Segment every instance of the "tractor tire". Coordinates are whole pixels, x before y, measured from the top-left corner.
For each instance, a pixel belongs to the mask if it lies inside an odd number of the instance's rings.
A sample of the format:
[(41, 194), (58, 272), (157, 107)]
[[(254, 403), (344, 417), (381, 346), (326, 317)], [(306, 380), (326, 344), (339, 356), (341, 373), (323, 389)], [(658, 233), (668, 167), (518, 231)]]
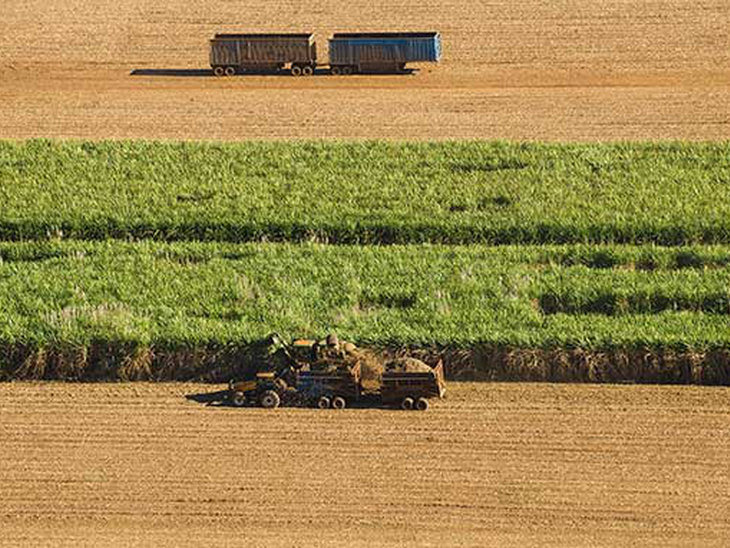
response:
[(271, 409), (279, 407), (281, 402), (280, 397), (275, 391), (271, 390), (267, 390), (262, 393), (260, 400), (260, 406), (266, 409)]
[(314, 72), (314, 68), (311, 66), (307, 65), (302, 68), (302, 75), (305, 76), (312, 76)]
[(339, 396), (336, 396), (332, 401), (332, 408), (337, 410), (341, 410), (346, 408), (346, 401), (343, 397)]
[(291, 68), (291, 75), (294, 76), (301, 76), (302, 74), (302, 68), (298, 65), (293, 65)]
[(321, 396), (317, 401), (316, 406), (320, 409), (326, 409), (330, 408), (331, 403), (330, 399), (326, 396)]
[(401, 409), (404, 410), (408, 411), (413, 410), (414, 406), (414, 401), (411, 397), (407, 397), (402, 400), (401, 405)]
[(241, 407), (245, 406), (246, 402), (246, 398), (243, 392), (236, 391), (231, 394), (229, 400), (231, 404), (235, 407)]
[(224, 67), (216, 66), (213, 70), (213, 74), (218, 77), (221, 77), (225, 75), (225, 71)]
[(229, 77), (231, 77), (235, 75), (236, 73), (235, 67), (229, 66), (225, 68), (225, 75)]
[(415, 409), (419, 411), (426, 411), (429, 409), (430, 405), (428, 400), (424, 398), (418, 398), (415, 403)]

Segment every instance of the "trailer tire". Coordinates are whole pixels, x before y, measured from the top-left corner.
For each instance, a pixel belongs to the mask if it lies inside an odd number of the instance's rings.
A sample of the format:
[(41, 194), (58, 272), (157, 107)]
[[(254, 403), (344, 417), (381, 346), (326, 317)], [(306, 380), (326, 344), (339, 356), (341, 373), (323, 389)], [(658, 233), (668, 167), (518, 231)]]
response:
[(342, 70), (342, 74), (345, 75), (352, 75), (353, 73), (353, 67), (349, 66), (345, 66)]
[(236, 74), (236, 70), (234, 67), (230, 66), (229, 66), (225, 68), (225, 72), (224, 70), (226, 76), (231, 77), (235, 75)]
[(271, 409), (279, 407), (281, 402), (280, 397), (275, 391), (271, 390), (267, 390), (262, 393), (260, 400), (260, 406), (266, 409)]
[(415, 403), (415, 409), (419, 411), (426, 411), (429, 409), (430, 405), (427, 399), (423, 398), (418, 398)]
[(246, 398), (244, 392), (237, 391), (232, 393), (229, 399), (231, 404), (235, 407), (243, 407), (246, 402)]
[(302, 74), (302, 68), (298, 65), (293, 65), (291, 68), (291, 75), (294, 76), (301, 76)]
[(346, 401), (343, 397), (339, 396), (338, 396), (334, 398), (333, 397), (332, 404), (333, 409), (341, 410), (346, 408)]
[(330, 73), (333, 75), (338, 76), (342, 74), (342, 70), (341, 67), (337, 66), (334, 66), (330, 68)]
[(414, 405), (414, 400), (409, 397), (405, 397), (401, 402), (401, 409), (404, 410), (409, 411), (413, 409)]
[(225, 75), (225, 71), (224, 67), (218, 66), (217, 66), (213, 68), (213, 74), (217, 77), (221, 77)]
[(302, 75), (305, 76), (312, 76), (314, 72), (314, 70), (312, 66), (308, 65), (302, 68)]
[(326, 409), (330, 408), (331, 403), (330, 399), (326, 396), (322, 396), (317, 400), (316, 405), (319, 409)]

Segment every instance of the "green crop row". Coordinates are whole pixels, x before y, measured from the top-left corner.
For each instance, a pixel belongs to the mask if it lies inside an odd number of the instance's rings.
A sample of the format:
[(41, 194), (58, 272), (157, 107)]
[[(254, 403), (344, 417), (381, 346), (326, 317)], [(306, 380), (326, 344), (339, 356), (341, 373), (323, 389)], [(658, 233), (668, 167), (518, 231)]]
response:
[[(251, 244), (69, 241), (57, 242), (0, 243), (0, 342), (5, 344), (58, 345), (111, 341), (196, 348), (205, 345), (239, 345), (254, 341), (274, 330), (287, 337), (318, 336), (331, 330), (360, 343), (396, 346), (435, 346), (466, 347), (485, 344), (524, 348), (578, 347), (587, 349), (641, 346), (693, 349), (730, 347), (730, 267), (716, 265), (730, 256), (730, 248), (586, 247), (447, 247), (427, 245), (372, 247), (275, 244)], [(712, 268), (657, 268), (647, 271), (630, 268), (632, 258), (652, 256), (658, 265), (673, 265), (679, 252), (712, 261)], [(591, 268), (577, 260), (592, 253), (612, 254), (619, 263), (613, 268)], [(563, 264), (572, 256), (578, 265)]]
[(64, 238), (103, 239), (110, 237), (242, 242), (249, 241), (312, 241), (340, 244), (424, 243), (470, 244), (578, 243), (582, 242), (683, 244), (694, 243), (730, 243), (730, 144), (512, 144), (500, 142), (428, 143), (263, 143), (58, 142), (54, 141), (0, 142), (0, 240)]

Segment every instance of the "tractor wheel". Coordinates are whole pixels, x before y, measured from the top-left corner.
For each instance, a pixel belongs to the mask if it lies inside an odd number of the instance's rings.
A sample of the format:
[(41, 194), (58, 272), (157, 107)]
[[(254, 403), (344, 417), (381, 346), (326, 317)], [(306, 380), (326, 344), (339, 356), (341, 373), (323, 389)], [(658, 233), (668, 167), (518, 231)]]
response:
[(346, 401), (343, 397), (339, 396), (336, 397), (332, 399), (332, 406), (333, 408), (338, 410), (345, 409), (346, 405)]
[(412, 410), (414, 406), (414, 401), (411, 397), (407, 397), (402, 400), (401, 405), (401, 409), (408, 411)]
[(430, 405), (427, 399), (423, 398), (418, 398), (415, 403), (415, 409), (419, 411), (424, 411), (428, 410)]
[(334, 66), (330, 68), (330, 73), (333, 75), (338, 76), (342, 74), (342, 70), (341, 67), (337, 66)]
[(230, 402), (233, 406), (238, 407), (243, 407), (246, 402), (246, 398), (243, 392), (237, 391), (230, 396)]
[(279, 395), (275, 391), (271, 390), (267, 390), (263, 392), (260, 398), (260, 404), (262, 408), (270, 409), (277, 408), (280, 404), (281, 401)]
[(214, 76), (221, 77), (225, 75), (225, 70), (223, 67), (217, 66), (213, 69)]
[(327, 396), (321, 396), (317, 401), (317, 407), (320, 409), (326, 409), (330, 408), (331, 401), (330, 400)]
[(345, 75), (349, 75), (353, 74), (353, 68), (350, 66), (346, 66), (342, 69), (342, 73)]
[(294, 76), (301, 76), (302, 74), (302, 68), (298, 65), (293, 65), (291, 68), (291, 75)]
[(308, 65), (302, 68), (302, 75), (305, 76), (312, 76), (314, 72), (314, 68), (312, 66)]
[(236, 73), (235, 67), (229, 66), (225, 68), (225, 75), (229, 77), (234, 76)]

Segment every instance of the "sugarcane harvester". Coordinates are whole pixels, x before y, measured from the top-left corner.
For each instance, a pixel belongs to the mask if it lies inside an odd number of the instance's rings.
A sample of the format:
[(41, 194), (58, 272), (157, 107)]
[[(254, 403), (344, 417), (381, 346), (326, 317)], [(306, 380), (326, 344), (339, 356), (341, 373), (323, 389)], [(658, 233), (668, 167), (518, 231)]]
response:
[(402, 358), (384, 363), (372, 353), (359, 349), (352, 343), (339, 341), (335, 335), (329, 335), (324, 341), (296, 340), (290, 344), (284, 344), (279, 336), (271, 335), (268, 340), (266, 353), (260, 358), (254, 368), (248, 371), (245, 379), (229, 383), (228, 400), (234, 407), (256, 406), (274, 408), (281, 406), (312, 406), (324, 409), (343, 409), (348, 406), (373, 404), (383, 406), (399, 407), (405, 410), (427, 410), (429, 406), (428, 398), (442, 398), (445, 392), (442, 363), (432, 368), (421, 361), (411, 358)]

